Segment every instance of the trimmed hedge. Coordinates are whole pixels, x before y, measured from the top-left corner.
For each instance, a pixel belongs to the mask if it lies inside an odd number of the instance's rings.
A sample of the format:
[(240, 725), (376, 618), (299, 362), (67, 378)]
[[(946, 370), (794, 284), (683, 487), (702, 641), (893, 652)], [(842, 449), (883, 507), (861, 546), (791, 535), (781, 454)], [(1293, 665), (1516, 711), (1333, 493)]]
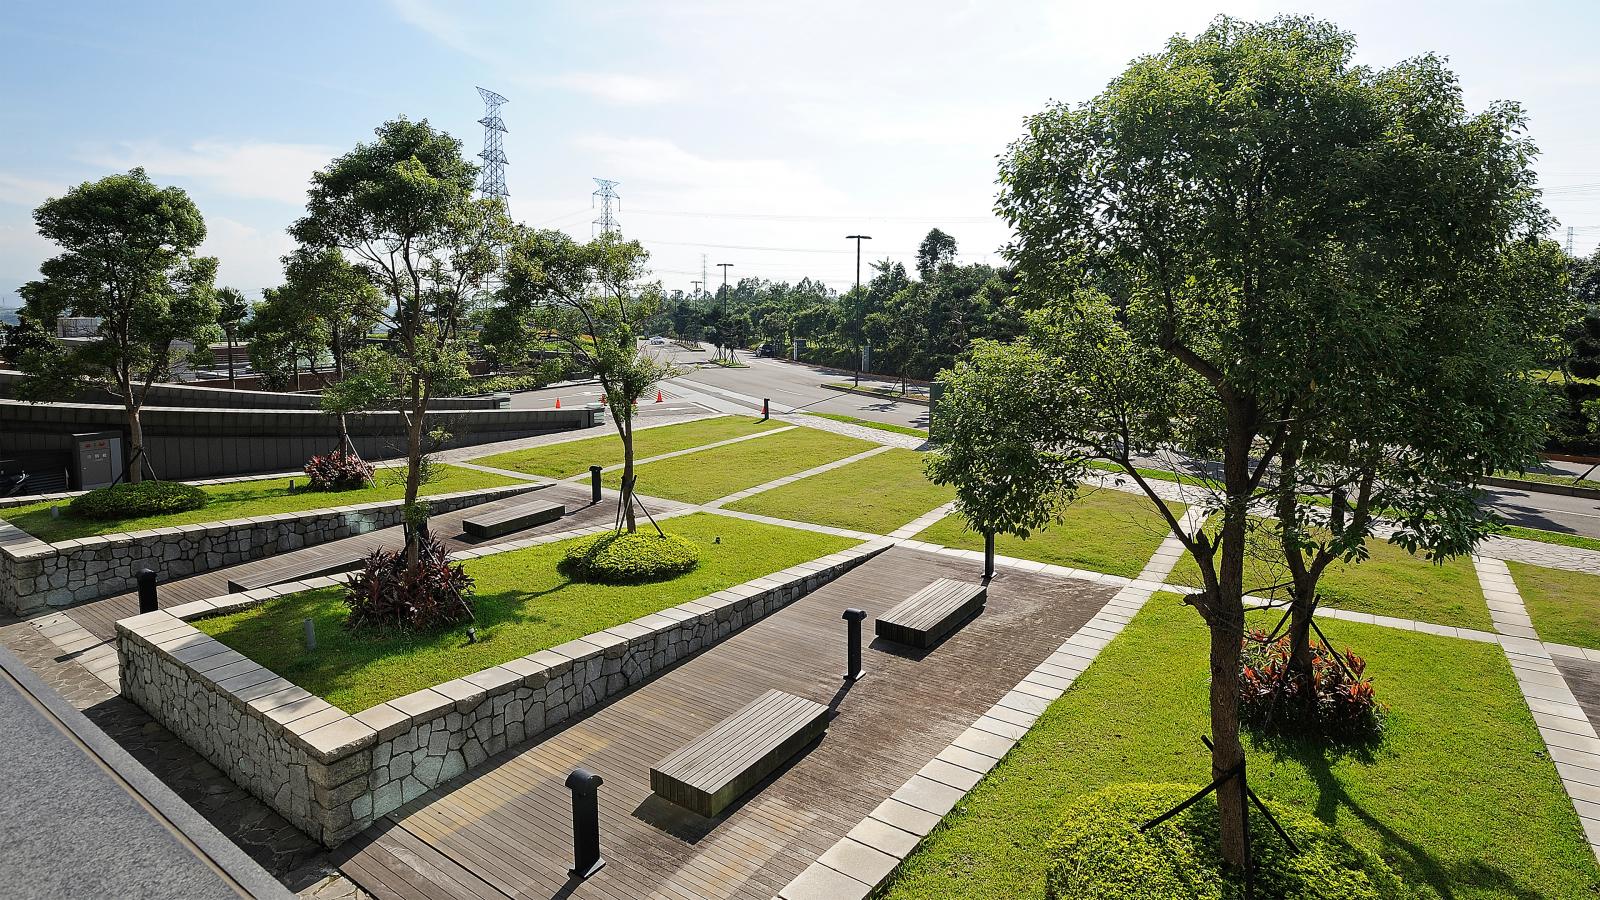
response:
[(133, 484), (123, 483), (90, 491), (73, 499), (68, 506), (68, 513), (75, 517), (94, 520), (114, 520), (172, 513), (200, 509), (210, 501), (210, 495), (199, 488), (178, 482), (146, 481)]
[[(1139, 833), (1139, 826), (1188, 798), (1198, 789), (1197, 785), (1130, 783), (1103, 789), (1076, 802), (1047, 847), (1051, 860), (1046, 876), (1046, 899), (1053, 900), (1242, 900), (1243, 879), (1223, 865), (1219, 852), (1217, 806), (1214, 793), (1147, 833)], [(1267, 804), (1301, 852), (1294, 856), (1257, 809), (1250, 816), (1250, 840), (1255, 863), (1255, 896), (1275, 898), (1361, 900), (1400, 900), (1409, 896), (1399, 879), (1375, 853), (1350, 845), (1320, 821), (1296, 810), (1271, 803)]]
[(610, 533), (576, 541), (567, 551), (561, 565), (568, 574), (579, 580), (604, 583), (629, 583), (657, 580), (685, 573), (695, 568), (699, 560), (699, 550), (692, 542), (674, 535), (639, 532), (635, 533)]

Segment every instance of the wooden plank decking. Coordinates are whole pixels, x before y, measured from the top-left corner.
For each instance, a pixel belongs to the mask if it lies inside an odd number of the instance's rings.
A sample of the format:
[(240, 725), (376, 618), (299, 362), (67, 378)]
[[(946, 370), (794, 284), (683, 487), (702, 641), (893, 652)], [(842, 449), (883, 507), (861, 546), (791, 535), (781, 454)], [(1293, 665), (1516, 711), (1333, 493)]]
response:
[[(570, 530), (610, 522), (617, 508), (614, 499), (590, 506), (588, 487), (558, 483), (534, 492), (434, 516), (431, 520), (432, 531), (452, 551), (510, 541), (540, 533)], [(228, 594), (228, 579), (252, 574), (293, 561), (331, 558), (352, 549), (365, 552), (384, 546), (400, 546), (403, 540), (400, 527), (393, 527), (160, 584), (158, 593), (163, 608)], [(530, 497), (565, 504), (571, 512), (560, 520), (484, 541), (475, 540), (462, 532), (462, 520), (475, 514), (526, 504)], [(115, 636), (114, 621), (137, 613), (137, 594), (132, 592), (64, 609), (73, 619), (97, 637), (110, 641)], [(679, 505), (656, 500), (653, 510), (676, 509)]]
[[(767, 900), (954, 739), (1094, 613), (1114, 592), (1108, 586), (1004, 570), (991, 582), (986, 610), (933, 651), (918, 651), (875, 640), (865, 657), (867, 678), (842, 691), (845, 633), (840, 610), (857, 606), (876, 616), (937, 577), (977, 578), (976, 563), (896, 548), (581, 719), (494, 759), (487, 767), (421, 797), (341, 848), (336, 856), (346, 875), (379, 898), (575, 897), (613, 900), (735, 898)], [(771, 688), (838, 708), (825, 737), (717, 818), (708, 820), (651, 795), (649, 767)], [(562, 781), (576, 764), (601, 774), (601, 826), (606, 868), (584, 883), (569, 883), (565, 872), (571, 864), (570, 796)]]

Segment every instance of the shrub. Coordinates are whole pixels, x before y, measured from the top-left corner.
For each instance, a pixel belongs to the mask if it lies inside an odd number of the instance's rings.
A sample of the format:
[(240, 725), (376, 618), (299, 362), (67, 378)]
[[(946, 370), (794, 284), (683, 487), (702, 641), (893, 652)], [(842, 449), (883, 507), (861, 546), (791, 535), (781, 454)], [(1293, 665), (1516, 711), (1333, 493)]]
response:
[(68, 513), (74, 517), (96, 520), (112, 520), (165, 514), (200, 509), (209, 503), (210, 496), (200, 488), (176, 482), (156, 481), (146, 481), (134, 484), (123, 483), (90, 491), (73, 499), (68, 506)]
[(692, 542), (678, 536), (639, 532), (635, 533), (611, 533), (577, 541), (566, 552), (562, 566), (568, 574), (579, 580), (607, 583), (625, 583), (649, 581), (678, 575), (692, 570), (698, 564), (699, 550)]
[(314, 455), (304, 466), (311, 489), (321, 491), (338, 491), (361, 488), (372, 480), (374, 470), (372, 465), (353, 453), (334, 451), (325, 455)]
[[(1130, 783), (1106, 788), (1080, 799), (1066, 814), (1065, 822), (1049, 841), (1046, 900), (1241, 900), (1244, 889), (1240, 874), (1224, 866), (1219, 850), (1217, 806), (1214, 793), (1144, 834), (1138, 826), (1170, 809), (1199, 789), (1196, 785)], [(1356, 900), (1396, 900), (1408, 896), (1400, 880), (1375, 853), (1350, 845), (1316, 818), (1272, 802), (1267, 806), (1301, 850), (1294, 855), (1254, 807), (1249, 821), (1256, 897)]]
[(345, 601), (350, 610), (346, 625), (354, 629), (424, 631), (455, 624), (471, 619), (473, 582), (460, 563), (452, 563), (442, 542), (431, 538), (423, 542), (417, 566), (407, 566), (405, 550), (378, 549), (368, 556), (362, 569), (353, 574), (347, 583)]
[(1312, 701), (1308, 704), (1303, 681), (1292, 677), (1289, 670), (1290, 642), (1287, 636), (1268, 642), (1266, 633), (1254, 629), (1246, 634), (1241, 662), (1240, 697), (1240, 720), (1266, 732), (1287, 736), (1314, 735), (1341, 741), (1367, 741), (1381, 733), (1384, 708), (1377, 700), (1371, 679), (1364, 677), (1365, 660), (1348, 650), (1341, 654), (1313, 641), (1312, 648)]

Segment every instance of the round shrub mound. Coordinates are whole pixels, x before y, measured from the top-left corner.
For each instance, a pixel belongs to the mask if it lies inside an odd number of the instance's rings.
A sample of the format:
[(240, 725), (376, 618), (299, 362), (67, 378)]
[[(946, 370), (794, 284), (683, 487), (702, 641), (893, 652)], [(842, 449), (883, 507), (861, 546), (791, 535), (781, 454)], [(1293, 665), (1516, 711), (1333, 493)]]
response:
[[(1047, 847), (1050, 861), (1046, 877), (1046, 898), (1055, 900), (1239, 900), (1243, 894), (1242, 878), (1224, 867), (1219, 853), (1217, 807), (1214, 793), (1146, 833), (1140, 834), (1139, 825), (1169, 810), (1200, 788), (1191, 785), (1134, 783), (1105, 788), (1076, 802)], [(1294, 856), (1257, 809), (1250, 816), (1251, 845), (1255, 863), (1255, 896), (1297, 900), (1399, 900), (1408, 896), (1399, 879), (1376, 854), (1350, 845), (1320, 821), (1298, 811), (1270, 802), (1268, 806), (1302, 852)]]
[(75, 517), (94, 520), (113, 520), (165, 514), (200, 509), (209, 503), (210, 496), (200, 488), (176, 482), (146, 481), (134, 484), (123, 483), (90, 491), (73, 499), (68, 506), (68, 513)]
[(639, 532), (635, 533), (610, 533), (575, 542), (567, 551), (562, 564), (569, 575), (580, 580), (607, 583), (625, 583), (657, 580), (685, 573), (695, 568), (699, 559), (699, 550), (692, 542), (674, 535)]

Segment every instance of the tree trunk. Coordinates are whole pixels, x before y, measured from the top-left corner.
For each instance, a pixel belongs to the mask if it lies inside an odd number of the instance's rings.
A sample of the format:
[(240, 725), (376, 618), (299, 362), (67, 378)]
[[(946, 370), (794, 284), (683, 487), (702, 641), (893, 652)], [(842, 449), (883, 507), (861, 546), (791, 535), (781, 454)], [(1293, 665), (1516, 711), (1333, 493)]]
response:
[(124, 474), (127, 483), (138, 483), (142, 481), (145, 464), (143, 452), (144, 446), (141, 418), (141, 407), (130, 400), (126, 406), (126, 411), (130, 440), (130, 444), (128, 456), (129, 466)]
[(412, 512), (416, 507), (421, 485), (423, 446), (423, 434), (426, 406), (415, 392), (407, 434), (407, 452), (408, 468), (405, 491), (406, 528), (405, 533), (408, 566), (416, 566), (420, 559), (421, 542), (426, 533), (426, 522), (420, 517), (413, 519)]
[(1312, 621), (1315, 605), (1315, 583), (1303, 586), (1296, 583), (1291, 604), (1289, 634), (1290, 642), (1289, 677), (1303, 687), (1301, 698), (1302, 704), (1308, 713), (1315, 704), (1311, 647)]
[[(1239, 733), (1239, 672), (1244, 628), (1243, 577), (1248, 509), (1251, 431), (1243, 411), (1232, 409), (1228, 411), (1230, 439), (1224, 455), (1224, 479), (1227, 501), (1220, 537), (1216, 595), (1211, 598), (1207, 623), (1210, 629), (1210, 715), (1213, 745), (1212, 778), (1218, 778), (1238, 766), (1245, 756)], [(1239, 868), (1248, 864), (1245, 826), (1246, 798), (1241, 781), (1237, 777), (1218, 787), (1220, 851), (1226, 862)]]
[(626, 417), (617, 419), (624, 447), (624, 468), (622, 478), (621, 499), (625, 531), (630, 534), (636, 533), (636, 520), (634, 506), (634, 489), (635, 477), (633, 440), (630, 411)]

